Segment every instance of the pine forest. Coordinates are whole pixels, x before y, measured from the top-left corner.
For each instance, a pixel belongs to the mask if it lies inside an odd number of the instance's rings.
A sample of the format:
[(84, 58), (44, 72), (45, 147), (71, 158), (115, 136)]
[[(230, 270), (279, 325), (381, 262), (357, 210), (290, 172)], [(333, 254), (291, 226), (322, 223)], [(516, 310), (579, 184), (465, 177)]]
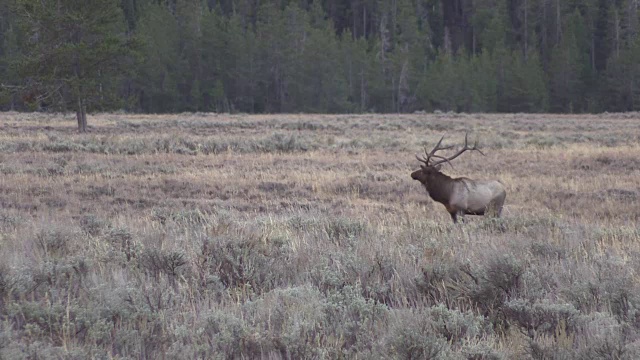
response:
[(400, 113), (422, 111), (587, 113), (633, 111), (640, 109), (640, 45), (639, 0), (218, 0), (67, 0), (53, 1), (27, 0), (0, 0), (0, 110), (78, 112), (80, 126), (86, 112), (123, 110), (144, 113), (201, 112), (282, 113)]

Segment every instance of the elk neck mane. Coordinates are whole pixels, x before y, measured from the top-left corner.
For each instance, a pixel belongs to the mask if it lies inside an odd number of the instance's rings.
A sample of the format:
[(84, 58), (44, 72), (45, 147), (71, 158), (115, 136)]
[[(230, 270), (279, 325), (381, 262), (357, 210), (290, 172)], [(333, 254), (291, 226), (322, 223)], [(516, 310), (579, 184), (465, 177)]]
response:
[(451, 178), (451, 177), (439, 172), (434, 173), (425, 186), (431, 198), (436, 201), (443, 203), (447, 203), (450, 199), (455, 183), (460, 182), (464, 182), (464, 178)]

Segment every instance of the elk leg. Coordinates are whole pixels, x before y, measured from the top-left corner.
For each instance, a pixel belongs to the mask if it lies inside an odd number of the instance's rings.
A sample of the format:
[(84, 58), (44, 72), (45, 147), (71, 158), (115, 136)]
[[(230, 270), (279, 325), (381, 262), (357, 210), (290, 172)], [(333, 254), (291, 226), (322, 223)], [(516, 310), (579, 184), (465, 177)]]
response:
[(465, 216), (464, 218), (465, 212), (463, 211), (459, 211), (461, 212), (458, 212), (460, 222), (464, 224), (465, 222)]
[(496, 203), (495, 202), (491, 202), (486, 206), (484, 214), (491, 217), (499, 217), (499, 209)]
[(457, 214), (458, 216), (457, 212), (451, 212), (450, 215), (455, 225), (456, 222), (457, 224)]
[(452, 219), (454, 223), (458, 223), (458, 219), (460, 219), (460, 222), (464, 223), (464, 212), (460, 211), (455, 211), (457, 212), (451, 212), (450, 214)]
[(492, 216), (496, 218), (500, 218), (503, 206), (503, 205), (498, 203), (494, 203), (491, 207), (491, 212)]

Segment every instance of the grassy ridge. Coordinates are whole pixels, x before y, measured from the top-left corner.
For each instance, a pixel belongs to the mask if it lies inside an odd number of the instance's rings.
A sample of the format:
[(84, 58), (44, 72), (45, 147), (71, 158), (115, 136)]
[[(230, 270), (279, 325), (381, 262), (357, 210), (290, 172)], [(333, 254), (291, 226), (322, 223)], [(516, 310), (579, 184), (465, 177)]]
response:
[[(640, 354), (639, 228), (640, 210), (640, 124), (634, 113), (593, 116), (491, 115), (314, 116), (310, 115), (183, 115), (149, 116), (107, 114), (95, 116), (90, 134), (76, 135), (71, 117), (7, 113), (0, 117), (0, 358), (368, 358), (508, 359), (513, 358), (637, 358)], [(408, 177), (417, 164), (414, 155), (446, 133), (449, 144), (462, 142), (465, 130), (478, 139), (487, 156), (465, 154), (444, 170), (449, 175), (501, 179), (509, 192), (503, 219), (470, 218), (466, 224), (454, 227), (443, 207), (430, 201), (421, 186)]]

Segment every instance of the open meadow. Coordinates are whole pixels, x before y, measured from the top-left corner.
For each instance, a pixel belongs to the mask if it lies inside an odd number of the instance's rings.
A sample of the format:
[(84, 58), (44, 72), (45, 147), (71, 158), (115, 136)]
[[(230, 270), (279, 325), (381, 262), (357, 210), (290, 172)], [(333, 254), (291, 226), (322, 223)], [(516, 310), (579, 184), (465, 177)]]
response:
[[(640, 351), (640, 114), (566, 115), (476, 115), (464, 114), (360, 115), (231, 115), (197, 114), (154, 115), (102, 114), (89, 117), (89, 134), (77, 134), (74, 115), (0, 113), (0, 359), (610, 359), (639, 359)], [(461, 146), (466, 130), (487, 155), (467, 152), (442, 169), (447, 175), (502, 180), (508, 192), (502, 219), (467, 216), (464, 224), (453, 224), (443, 205), (432, 202), (422, 185), (408, 175), (420, 166), (415, 156), (447, 133), (444, 143)]]

